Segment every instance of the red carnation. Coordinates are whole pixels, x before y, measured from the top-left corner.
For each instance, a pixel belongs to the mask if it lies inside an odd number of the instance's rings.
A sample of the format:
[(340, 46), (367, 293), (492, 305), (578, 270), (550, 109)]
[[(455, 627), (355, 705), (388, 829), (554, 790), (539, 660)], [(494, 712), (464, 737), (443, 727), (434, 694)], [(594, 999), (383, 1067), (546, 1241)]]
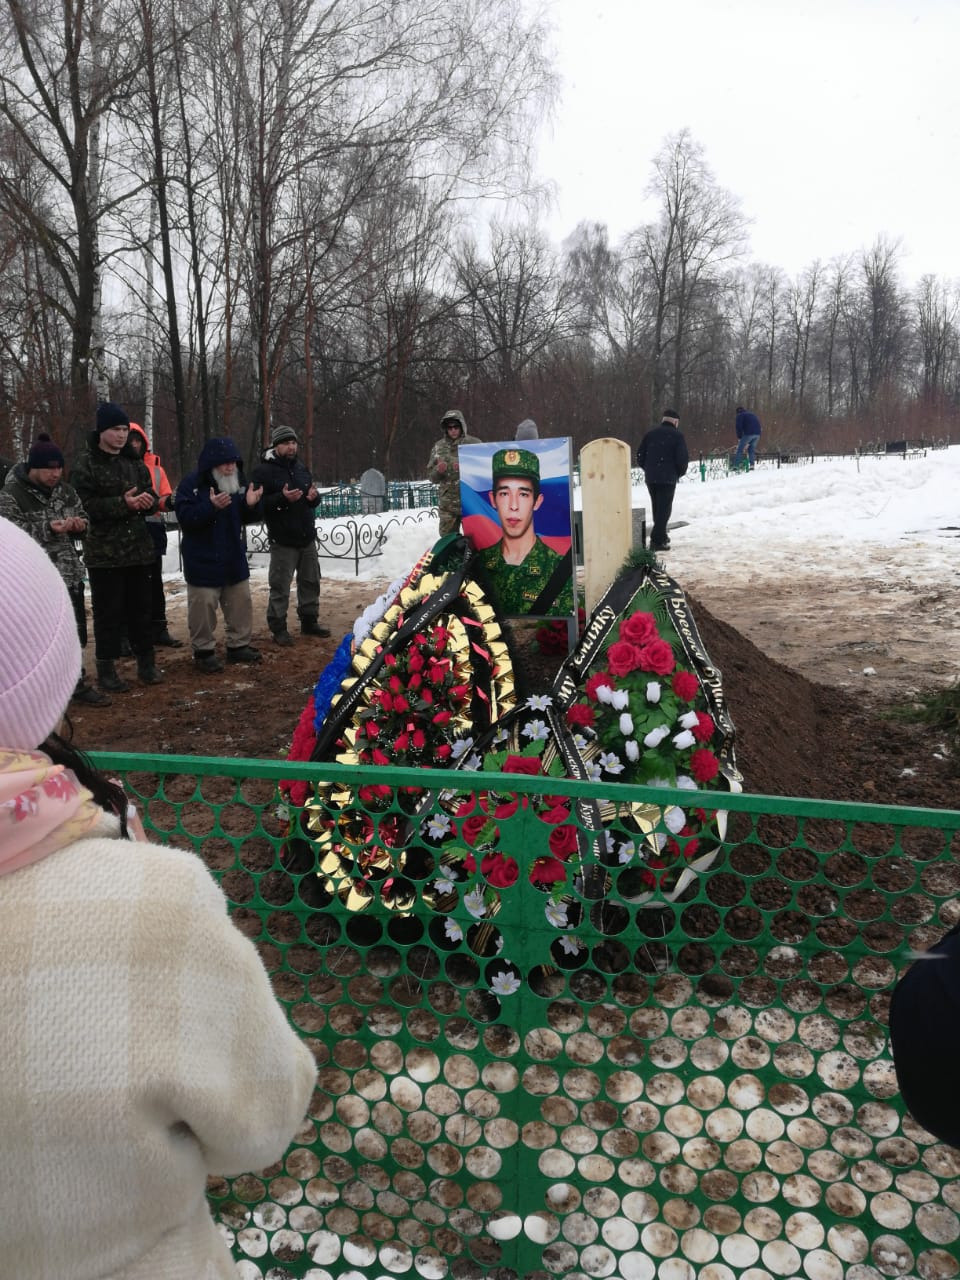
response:
[(592, 727), (595, 722), (595, 710), (586, 703), (575, 703), (567, 709), (566, 717), (568, 724), (583, 727)]
[(696, 676), (688, 671), (677, 671), (672, 680), (671, 686), (676, 696), (683, 701), (691, 701), (696, 697), (700, 687)]
[(489, 853), (482, 858), (481, 865), (481, 872), (492, 887), (502, 888), (509, 887), (517, 881), (519, 874), (519, 869), (515, 860), (498, 853)]
[(614, 682), (609, 672), (605, 671), (600, 671), (589, 677), (585, 685), (585, 694), (592, 703), (597, 701), (596, 689), (602, 686), (613, 687)]
[(578, 833), (576, 828), (570, 825), (556, 827), (551, 831), (548, 842), (551, 853), (563, 862), (573, 853), (578, 850)]
[(712, 780), (719, 772), (719, 764), (714, 754), (705, 748), (698, 748), (692, 752), (690, 763), (691, 773), (695, 780), (702, 783)]
[(533, 756), (508, 755), (502, 767), (502, 772), (509, 773), (524, 774), (533, 776), (541, 774), (541, 761), (539, 757)]
[(628, 641), (621, 640), (611, 645), (607, 652), (607, 661), (611, 673), (616, 676), (624, 676), (641, 666), (641, 657), (642, 651)]
[(638, 646), (642, 646), (657, 638), (658, 634), (656, 623), (653, 614), (639, 611), (632, 614), (621, 623), (619, 632), (620, 638)]
[(536, 859), (531, 869), (529, 876), (531, 883), (537, 886), (548, 886), (566, 880), (566, 871), (562, 863), (558, 859), (550, 857), (541, 857)]
[(671, 646), (666, 642), (660, 639), (655, 639), (649, 643), (641, 650), (639, 664), (642, 670), (660, 675), (666, 675), (673, 671), (675, 666), (675, 660)]
[(709, 742), (713, 735), (716, 727), (712, 717), (703, 712), (696, 712), (698, 723), (692, 730), (694, 737), (700, 742), (704, 743)]

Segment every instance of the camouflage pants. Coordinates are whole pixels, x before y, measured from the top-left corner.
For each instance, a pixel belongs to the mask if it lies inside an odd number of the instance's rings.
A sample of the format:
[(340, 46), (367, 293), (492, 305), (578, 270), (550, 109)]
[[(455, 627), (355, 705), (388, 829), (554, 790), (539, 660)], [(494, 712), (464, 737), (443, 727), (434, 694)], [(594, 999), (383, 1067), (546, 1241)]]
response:
[(461, 510), (458, 493), (455, 500), (442, 495), (438, 501), (439, 531), (441, 537), (445, 535), (459, 530)]

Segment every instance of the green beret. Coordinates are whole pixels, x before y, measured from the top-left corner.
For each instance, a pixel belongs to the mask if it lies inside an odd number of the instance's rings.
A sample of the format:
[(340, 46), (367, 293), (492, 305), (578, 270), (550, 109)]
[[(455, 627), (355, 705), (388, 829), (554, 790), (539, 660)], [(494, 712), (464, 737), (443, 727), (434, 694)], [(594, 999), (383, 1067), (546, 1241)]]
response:
[(537, 455), (529, 450), (512, 448), (498, 450), (493, 456), (492, 465), (492, 476), (494, 484), (500, 479), (508, 477), (527, 478), (534, 481), (539, 485), (540, 477), (539, 461)]

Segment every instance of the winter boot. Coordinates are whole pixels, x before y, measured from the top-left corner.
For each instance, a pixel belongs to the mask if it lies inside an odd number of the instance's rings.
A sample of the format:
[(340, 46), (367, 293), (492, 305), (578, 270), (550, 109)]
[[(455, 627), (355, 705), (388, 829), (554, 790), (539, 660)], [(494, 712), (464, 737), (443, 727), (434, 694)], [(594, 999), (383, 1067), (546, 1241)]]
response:
[(291, 647), (294, 643), (293, 638), (285, 628), (285, 630), (273, 632), (273, 640), (275, 644), (284, 647)]
[(97, 683), (102, 691), (109, 693), (124, 693), (129, 692), (131, 686), (117, 674), (114, 659), (96, 659)]
[(320, 625), (316, 618), (305, 618), (301, 620), (301, 633), (304, 635), (322, 637), (329, 637), (331, 633), (329, 629)]
[(137, 656), (137, 672), (139, 681), (144, 684), (155, 685), (163, 682), (163, 676), (156, 666), (154, 650), (150, 649), (142, 652)]
[(82, 678), (72, 696), (72, 701), (87, 706), (108, 706), (112, 704), (112, 699), (93, 685), (85, 683)]
[(173, 637), (167, 628), (157, 633), (154, 640), (155, 646), (174, 648), (182, 647), (183, 642)]
[(214, 651), (195, 651), (193, 656), (195, 664), (200, 671), (210, 674), (218, 673), (224, 671), (224, 663), (219, 659)]
[(262, 656), (258, 650), (251, 646), (246, 645), (235, 648), (227, 648), (226, 654), (228, 663), (258, 663), (262, 660)]

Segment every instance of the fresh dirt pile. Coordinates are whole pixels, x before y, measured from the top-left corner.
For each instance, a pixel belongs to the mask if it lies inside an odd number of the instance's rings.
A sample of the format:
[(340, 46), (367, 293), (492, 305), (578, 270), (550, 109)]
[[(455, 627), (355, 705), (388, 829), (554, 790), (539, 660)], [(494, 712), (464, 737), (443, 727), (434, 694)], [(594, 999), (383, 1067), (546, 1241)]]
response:
[[(691, 605), (709, 655), (722, 672), (725, 691), (737, 731), (737, 760), (749, 793), (826, 798), (934, 808), (956, 808), (960, 797), (960, 784), (948, 761), (938, 758), (939, 740), (927, 730), (883, 717), (880, 709), (835, 687), (816, 683), (767, 656), (741, 633), (691, 597)], [(220, 675), (203, 675), (195, 669), (188, 647), (157, 652), (167, 678), (161, 686), (137, 686), (132, 661), (120, 665), (134, 683), (131, 694), (115, 696), (111, 708), (70, 707), (77, 743), (86, 749), (212, 756), (275, 758), (285, 756), (299, 714), (319, 674), (353, 621), (386, 583), (327, 581), (323, 584), (322, 617), (333, 633), (328, 640), (296, 636), (295, 647), (282, 649), (273, 644), (262, 623), (253, 637), (264, 657), (256, 666), (230, 666)], [(172, 633), (185, 639), (185, 592), (171, 594), (168, 612)], [(255, 582), (255, 617), (264, 618), (265, 586)], [(92, 652), (87, 652), (87, 667), (93, 668)]]

